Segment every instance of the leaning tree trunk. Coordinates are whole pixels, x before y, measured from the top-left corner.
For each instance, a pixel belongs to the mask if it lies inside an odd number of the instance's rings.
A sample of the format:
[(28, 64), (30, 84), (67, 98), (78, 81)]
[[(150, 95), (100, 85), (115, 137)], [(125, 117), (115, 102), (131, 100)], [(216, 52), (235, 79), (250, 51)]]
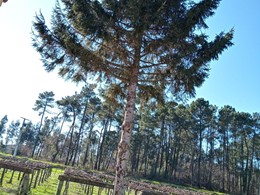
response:
[(32, 151), (31, 158), (33, 158), (36, 151), (37, 146), (39, 141), (39, 136), (43, 122), (44, 117), (46, 110), (47, 106), (47, 102), (46, 100), (44, 107), (41, 118), (40, 123), (40, 125), (36, 133), (36, 136), (33, 149)]
[(82, 118), (81, 121), (79, 129), (79, 133), (78, 133), (76, 145), (75, 154), (73, 158), (72, 165), (73, 166), (75, 165), (76, 159), (78, 155), (79, 151), (79, 147), (82, 134), (83, 127), (85, 126), (86, 120), (87, 104), (85, 104), (85, 105)]
[[(75, 128), (76, 114), (74, 110), (73, 113), (73, 119), (72, 124), (69, 131), (70, 131), (70, 134), (69, 145), (66, 158), (65, 165), (69, 165), (71, 160), (71, 158), (69, 158), (72, 153), (73, 155), (73, 150), (72, 146), (74, 145), (73, 141), (73, 137)], [(65, 143), (63, 144), (66, 144), (66, 140)], [(69, 133), (68, 134), (69, 136)]]
[(136, 91), (137, 85), (138, 69), (136, 65), (132, 70), (132, 77), (128, 87), (127, 100), (125, 109), (125, 113), (121, 131), (121, 138), (118, 147), (117, 163), (116, 168), (116, 175), (115, 180), (114, 195), (123, 195), (126, 188), (126, 183), (124, 178), (126, 174), (127, 169), (127, 165), (129, 157), (129, 148), (131, 136), (132, 129), (134, 121), (134, 111), (135, 107)]
[(84, 158), (82, 165), (85, 166), (88, 160), (89, 156), (89, 152), (91, 144), (91, 138), (94, 126), (93, 122), (95, 114), (93, 112), (92, 114), (92, 118), (90, 119), (90, 123), (89, 134), (86, 142), (86, 146)]

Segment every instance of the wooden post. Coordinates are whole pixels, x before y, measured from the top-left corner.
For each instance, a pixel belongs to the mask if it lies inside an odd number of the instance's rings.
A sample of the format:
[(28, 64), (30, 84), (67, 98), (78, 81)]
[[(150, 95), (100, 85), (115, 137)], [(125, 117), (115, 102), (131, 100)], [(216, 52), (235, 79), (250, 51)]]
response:
[(15, 171), (13, 169), (12, 174), (8, 183), (12, 184), (12, 182)]
[[(89, 193), (90, 187), (89, 185), (86, 186), (87, 190), (86, 192), (85, 190), (86, 195), (90, 194)], [(260, 195), (260, 194), (259, 193), (259, 195)]]
[(29, 187), (31, 189), (32, 184), (34, 177), (35, 171), (33, 171), (32, 174)]
[(40, 169), (38, 169), (37, 171), (36, 180), (35, 178), (34, 188), (36, 188), (37, 182), (39, 177), (40, 171)]
[(98, 195), (101, 195), (102, 188), (100, 187), (98, 187)]
[(46, 173), (46, 169), (44, 169), (46, 168), (42, 169), (42, 174), (41, 175), (40, 182), (43, 183), (44, 181), (44, 180)]
[(86, 195), (92, 195), (93, 194), (94, 186), (90, 185), (88, 185), (88, 187)]
[(23, 172), (22, 177), (19, 184), (21, 187), (25, 174), (25, 172)]
[(91, 186), (91, 194), (89, 195), (92, 195), (94, 190), (94, 186)]
[(68, 193), (69, 185), (69, 181), (66, 181), (65, 188), (63, 194), (63, 195), (67, 195)]
[(1, 177), (0, 186), (2, 186), (4, 176), (5, 172), (6, 169), (4, 167), (2, 173)]
[(47, 180), (51, 175), (52, 171), (52, 168), (50, 167), (46, 170), (48, 170), (47, 174), (48, 172), (47, 176)]
[(20, 180), (21, 172), (20, 170), (18, 176), (17, 180), (19, 181)]
[(25, 195), (29, 194), (30, 189), (29, 188), (29, 180), (30, 176), (29, 178), (29, 173), (24, 173), (22, 181), (20, 188), (20, 190), (19, 195)]
[(50, 170), (48, 169), (50, 168), (45, 168), (45, 172), (43, 180), (44, 178), (44, 182), (45, 181), (48, 179)]
[(40, 169), (40, 174), (41, 172), (38, 184), (39, 186), (41, 182), (42, 182), (43, 170), (44, 169)]
[(59, 180), (58, 186), (57, 190), (56, 195), (61, 195), (61, 193), (64, 181), (63, 180)]

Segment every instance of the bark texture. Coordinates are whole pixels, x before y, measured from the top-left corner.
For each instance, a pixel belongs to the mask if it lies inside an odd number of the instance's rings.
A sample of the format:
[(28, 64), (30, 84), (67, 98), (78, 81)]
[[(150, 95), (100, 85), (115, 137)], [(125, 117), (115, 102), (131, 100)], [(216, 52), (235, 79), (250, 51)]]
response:
[(133, 123), (134, 125), (134, 113), (136, 94), (137, 83), (138, 69), (134, 68), (132, 72), (132, 79), (128, 88), (127, 100), (125, 110), (124, 120), (122, 125), (121, 134), (121, 138), (118, 147), (118, 153), (116, 171), (115, 186), (114, 191), (114, 195), (123, 195), (127, 184), (125, 178), (127, 170), (127, 165), (129, 157), (129, 147), (131, 138)]

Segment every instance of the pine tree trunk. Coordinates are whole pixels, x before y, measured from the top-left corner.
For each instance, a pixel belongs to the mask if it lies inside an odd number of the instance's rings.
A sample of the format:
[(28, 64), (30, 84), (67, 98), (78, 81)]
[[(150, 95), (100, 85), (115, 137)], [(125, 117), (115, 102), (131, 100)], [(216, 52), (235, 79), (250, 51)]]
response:
[(159, 174), (161, 174), (161, 172), (163, 165), (164, 161), (165, 145), (164, 146), (165, 140), (164, 141), (165, 137), (165, 116), (163, 115), (161, 126), (160, 133), (160, 150), (162, 150), (158, 153), (160, 156), (159, 171), (158, 170)]
[(102, 136), (101, 139), (101, 141), (99, 147), (99, 151), (97, 155), (97, 159), (95, 168), (96, 170), (100, 170), (101, 166), (101, 164), (103, 152), (104, 148), (103, 150), (105, 139), (106, 139), (106, 135), (108, 130), (108, 127), (109, 119), (108, 119), (104, 121), (104, 125), (103, 129), (104, 129), (103, 135), (99, 135)]
[(80, 125), (79, 132), (77, 138), (75, 153), (74, 158), (73, 156), (72, 166), (74, 166), (76, 161), (76, 159), (78, 155), (79, 151), (79, 147), (82, 134), (82, 131), (84, 126), (86, 122), (86, 117), (87, 107), (87, 103), (84, 108), (83, 114)]
[(31, 158), (33, 158), (35, 154), (36, 150), (39, 140), (39, 136), (43, 122), (45, 113), (47, 106), (47, 102), (45, 102), (45, 104), (42, 114), (40, 122), (40, 125), (36, 133), (36, 138), (34, 144), (33, 150), (32, 151)]
[(93, 128), (94, 128), (93, 121), (95, 115), (96, 114), (92, 113), (92, 118), (90, 120), (90, 125), (88, 137), (86, 143), (86, 147), (85, 151), (84, 158), (82, 165), (85, 166), (88, 161), (89, 163), (89, 152), (91, 144), (91, 139)]
[(138, 71), (137, 67), (132, 69), (132, 78), (128, 88), (127, 100), (125, 109), (125, 113), (121, 131), (121, 138), (118, 147), (118, 152), (116, 170), (115, 184), (114, 191), (114, 195), (123, 195), (126, 188), (126, 185), (124, 177), (125, 177), (127, 171), (127, 167), (129, 156), (129, 148), (132, 130), (133, 125), (134, 121), (134, 115), (135, 103), (136, 95), (137, 81)]
[(65, 139), (64, 144), (61, 155), (62, 155), (64, 150), (65, 150), (66, 144), (67, 139), (69, 139), (69, 144), (66, 156), (66, 159), (64, 164), (67, 165), (69, 165), (69, 159), (71, 153), (72, 153), (71, 149), (72, 151), (73, 139), (74, 130), (75, 126), (76, 116), (75, 111), (73, 114), (73, 118), (72, 125), (70, 127), (67, 137)]
[[(201, 187), (201, 169), (202, 153), (202, 144), (203, 140), (202, 133), (203, 129), (202, 131), (202, 127), (201, 127), (200, 127), (199, 131), (199, 152), (198, 156), (199, 154), (198, 161), (198, 168), (197, 179), (198, 187)], [(201, 123), (200, 121), (200, 125), (201, 126)]]
[(57, 139), (54, 140), (56, 140), (55, 145), (55, 150), (56, 150), (54, 154), (52, 156), (52, 162), (55, 162), (56, 158), (60, 151), (60, 147), (59, 147), (61, 140), (62, 142), (61, 138), (61, 134), (63, 127), (63, 126), (65, 122), (66, 118), (64, 117), (61, 124), (59, 132), (57, 134)]
[(135, 170), (136, 173), (138, 171), (140, 159), (141, 151), (141, 143), (138, 147), (136, 157), (137, 155), (136, 159)]

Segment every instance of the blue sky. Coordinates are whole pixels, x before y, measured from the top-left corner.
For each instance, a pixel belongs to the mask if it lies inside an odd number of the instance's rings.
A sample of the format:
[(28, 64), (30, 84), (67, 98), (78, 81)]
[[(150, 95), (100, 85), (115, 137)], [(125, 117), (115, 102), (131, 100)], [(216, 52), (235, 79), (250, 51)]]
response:
[(218, 61), (215, 61), (210, 64), (211, 69), (209, 78), (205, 82), (197, 91), (197, 97), (203, 97), (211, 103), (220, 107), (224, 105), (229, 105), (234, 107), (238, 111), (251, 112), (260, 112), (260, 33), (260, 0), (254, 0), (248, 1), (240, 0), (222, 0), (222, 1), (214, 16), (208, 20), (209, 30), (209, 34), (214, 35), (222, 30), (227, 31), (233, 26), (235, 30), (234, 41), (234, 45), (224, 52), (220, 57)]
[(33, 111), (34, 104), (38, 97), (39, 93), (46, 91), (54, 91), (56, 100), (67, 95), (72, 95), (77, 89), (76, 85), (59, 78), (56, 73), (47, 73), (44, 69), (40, 60), (40, 56), (32, 46), (31, 35), (32, 21), (34, 20), (35, 14), (41, 10), (43, 14), (50, 18), (51, 11), (55, 4), (55, 0), (32, 0), (20, 1), (10, 0), (6, 3), (3, 3), (0, 9), (0, 68), (0, 87), (1, 91), (0, 100), (0, 120), (6, 113), (10, 120), (20, 120), (20, 117), (24, 117), (34, 121), (35, 122), (40, 121), (37, 112)]
[[(45, 91), (53, 91), (58, 99), (66, 95), (72, 95), (79, 87), (58, 77), (56, 73), (48, 73), (44, 71), (39, 55), (31, 45), (31, 30), (32, 22), (36, 13), (41, 9), (42, 13), (48, 19), (56, 0), (32, 0), (20, 1), (10, 0), (6, 3), (3, 3), (0, 9), (0, 87), (1, 91), (0, 100), (0, 118), (7, 114), (11, 120), (18, 119), (21, 117), (26, 117), (33, 120), (37, 120), (37, 113), (32, 110), (34, 104), (39, 94)], [(260, 92), (259, 88), (260, 82), (260, 9), (260, 0), (254, 0), (248, 1), (240, 0), (222, 0), (214, 16), (206, 21), (209, 26), (208, 33), (211, 37), (222, 31), (226, 31), (235, 28), (234, 45), (223, 53), (218, 60), (210, 63), (211, 70), (209, 77), (202, 86), (198, 89), (196, 98), (203, 97), (211, 103), (219, 107), (226, 105), (232, 106), (238, 111), (242, 111), (251, 113), (256, 112), (260, 112)]]

